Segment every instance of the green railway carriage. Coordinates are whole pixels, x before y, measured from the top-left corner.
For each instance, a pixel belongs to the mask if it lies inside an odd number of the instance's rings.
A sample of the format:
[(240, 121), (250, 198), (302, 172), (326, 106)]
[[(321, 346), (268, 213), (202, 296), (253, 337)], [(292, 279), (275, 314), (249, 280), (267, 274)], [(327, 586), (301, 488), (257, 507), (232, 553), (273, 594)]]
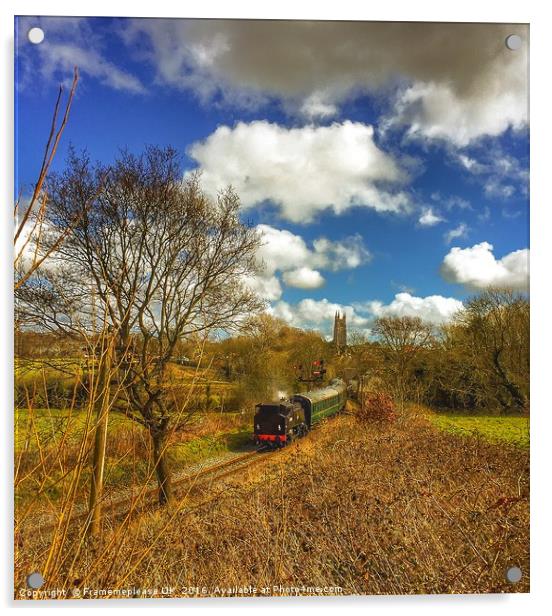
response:
[(302, 394), (297, 394), (288, 400), (270, 401), (256, 405), (253, 436), (254, 442), (258, 445), (271, 449), (283, 447), (295, 440), (306, 435), (312, 425), (324, 418), (335, 414), (343, 410), (346, 404), (347, 390), (344, 382), (339, 379), (333, 379), (327, 387)]
[(301, 394), (297, 394), (292, 397), (290, 401), (299, 403), (304, 408), (306, 425), (310, 428), (314, 424), (324, 418), (336, 414), (344, 409), (347, 397), (347, 392), (345, 383), (340, 379), (333, 379), (326, 388), (315, 390)]

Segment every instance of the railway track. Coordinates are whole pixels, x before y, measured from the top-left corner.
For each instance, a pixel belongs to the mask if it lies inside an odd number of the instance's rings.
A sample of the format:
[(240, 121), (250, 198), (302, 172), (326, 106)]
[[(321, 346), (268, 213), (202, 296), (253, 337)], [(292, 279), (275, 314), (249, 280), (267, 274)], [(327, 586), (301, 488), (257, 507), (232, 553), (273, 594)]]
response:
[[(175, 476), (172, 483), (175, 496), (179, 498), (197, 497), (204, 491), (208, 491), (211, 486), (221, 480), (247, 468), (272, 459), (289, 448), (272, 450), (262, 447), (254, 450), (234, 455), (213, 464), (203, 464), (191, 471)], [(146, 487), (132, 488), (114, 493), (105, 494), (102, 503), (102, 518), (115, 522), (118, 519), (123, 519), (130, 515), (134, 517), (157, 507), (158, 485), (150, 484)], [(33, 517), (32, 524), (34, 531), (43, 534), (48, 534), (54, 531), (61, 524), (51, 515), (44, 515), (39, 518)], [(78, 505), (68, 517), (61, 527), (74, 526), (78, 523), (85, 523), (89, 515), (87, 505), (83, 503)], [(213, 498), (207, 498), (190, 507), (186, 507), (185, 511), (207, 505)], [(322, 420), (310, 429), (317, 430), (327, 422), (332, 421), (333, 417)]]
[[(187, 490), (187, 495), (195, 495), (203, 488), (207, 488), (217, 481), (264, 460), (267, 452), (264, 448), (260, 448), (230, 457), (214, 464), (200, 466), (191, 472), (178, 475), (173, 479), (173, 488), (176, 496)], [(157, 505), (158, 486), (152, 484), (145, 487), (121, 491), (104, 495), (102, 506), (102, 518), (114, 518), (125, 516), (130, 512), (136, 515)], [(38, 517), (33, 517), (32, 524), (33, 528), (43, 534), (49, 534), (61, 524), (53, 515), (45, 515)], [(89, 514), (87, 506), (83, 503), (75, 507), (69, 518), (69, 525), (86, 522)], [(66, 520), (64, 526), (68, 525)]]

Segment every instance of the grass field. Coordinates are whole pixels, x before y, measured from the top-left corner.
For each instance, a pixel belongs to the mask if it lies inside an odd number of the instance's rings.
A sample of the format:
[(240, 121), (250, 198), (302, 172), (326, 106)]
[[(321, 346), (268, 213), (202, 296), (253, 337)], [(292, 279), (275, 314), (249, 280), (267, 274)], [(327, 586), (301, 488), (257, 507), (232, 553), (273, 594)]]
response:
[(438, 412), (440, 413), (429, 413), (428, 417), (433, 424), (444, 431), (465, 436), (469, 435), (482, 437), (490, 442), (498, 443), (502, 442), (525, 448), (529, 447), (529, 417), (510, 416), (472, 415)]
[[(67, 357), (69, 358), (32, 359), (15, 359), (15, 376), (18, 386), (36, 384), (55, 379), (74, 383), (77, 377), (82, 376), (92, 365), (90, 361), (82, 357)], [(167, 378), (170, 383), (187, 384), (194, 382), (204, 384), (209, 383), (215, 386), (228, 386), (227, 382), (221, 380), (217, 371), (212, 368), (196, 368), (172, 363), (167, 366)]]
[[(87, 415), (85, 411), (60, 409), (15, 409), (15, 459), (18, 481), (16, 491), (16, 503), (21, 504), (35, 498), (40, 491), (39, 501), (52, 505), (61, 497), (70, 479), (67, 471), (75, 466), (80, 444), (86, 429)], [(185, 429), (173, 435), (167, 452), (172, 472), (177, 473), (188, 466), (228, 452), (241, 450), (247, 446), (251, 438), (250, 420), (247, 416), (234, 413), (203, 412), (192, 417)], [(150, 444), (149, 436), (141, 426), (120, 414), (112, 413), (109, 418), (106, 459), (105, 485), (107, 489), (116, 489), (139, 484), (152, 475)], [(84, 488), (89, 483), (89, 466), (83, 470), (80, 482)], [(89, 439), (91, 444), (91, 425)]]
[[(57, 506), (71, 482), (72, 469), (76, 468), (84, 444), (84, 460), (91, 458), (94, 418), (87, 415), (85, 396), (73, 397), (87, 379), (87, 371), (94, 366), (84, 358), (69, 357), (44, 360), (17, 359), (15, 373), (19, 408), (15, 408), (15, 426), (16, 506), (34, 503), (40, 508)], [(222, 380), (215, 369), (170, 364), (167, 370), (165, 387), (169, 397), (193, 410), (194, 414), (184, 427), (170, 437), (167, 454), (173, 474), (181, 473), (187, 466), (246, 447), (250, 440), (250, 419), (239, 413), (221, 412), (233, 409), (237, 405), (234, 398), (235, 384)], [(112, 412), (109, 418), (106, 457), (105, 488), (114, 491), (143, 483), (154, 478), (151, 460), (151, 439), (146, 430), (120, 413)], [(90, 466), (86, 463), (78, 480), (82, 499), (86, 498), (90, 476)]]

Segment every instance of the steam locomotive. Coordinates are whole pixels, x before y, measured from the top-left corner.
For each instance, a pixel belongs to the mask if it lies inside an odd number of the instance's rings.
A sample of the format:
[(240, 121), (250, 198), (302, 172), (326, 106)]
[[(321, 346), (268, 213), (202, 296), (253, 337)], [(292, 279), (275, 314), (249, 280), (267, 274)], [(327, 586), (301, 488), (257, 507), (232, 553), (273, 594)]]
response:
[(347, 397), (347, 389), (345, 383), (340, 379), (333, 379), (326, 387), (301, 394), (296, 394), (286, 400), (271, 401), (256, 405), (256, 412), (254, 418), (254, 440), (257, 445), (263, 445), (273, 448), (284, 447), (292, 441), (305, 435), (315, 423), (326, 417), (336, 414), (344, 409)]

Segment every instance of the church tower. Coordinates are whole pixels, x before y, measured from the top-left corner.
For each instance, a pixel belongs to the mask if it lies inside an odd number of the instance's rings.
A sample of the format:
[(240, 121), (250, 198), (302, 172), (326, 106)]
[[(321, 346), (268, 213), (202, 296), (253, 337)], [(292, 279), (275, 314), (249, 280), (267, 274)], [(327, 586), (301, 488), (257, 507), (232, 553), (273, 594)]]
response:
[(346, 313), (341, 316), (340, 312), (336, 312), (334, 320), (333, 339), (333, 343), (337, 350), (340, 351), (344, 350), (347, 345)]

